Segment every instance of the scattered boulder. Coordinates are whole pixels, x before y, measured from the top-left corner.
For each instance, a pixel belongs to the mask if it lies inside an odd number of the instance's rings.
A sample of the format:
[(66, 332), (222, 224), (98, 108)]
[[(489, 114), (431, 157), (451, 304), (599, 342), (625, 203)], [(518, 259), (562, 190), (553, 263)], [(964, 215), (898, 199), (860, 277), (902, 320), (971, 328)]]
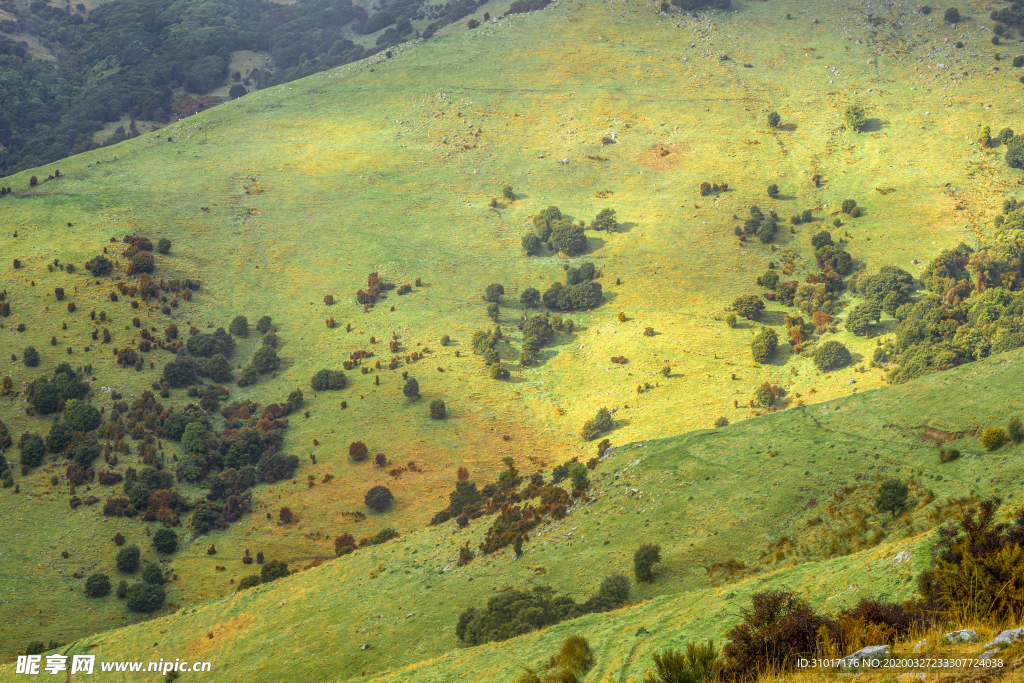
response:
[(1015, 629), (1005, 630), (989, 643), (984, 646), (987, 649), (995, 647), (1007, 647), (1011, 645), (1016, 641), (1024, 639), (1024, 627)]
[(975, 631), (970, 629), (966, 629), (947, 633), (943, 636), (942, 641), (949, 643), (978, 642), (978, 637)]
[(890, 650), (890, 645), (881, 645), (879, 646), (869, 646), (861, 649), (856, 652), (841, 659), (839, 663), (840, 667), (859, 667), (864, 668), (870, 665), (871, 660), (881, 659), (887, 656)]
[(995, 659), (999, 654), (1000, 652), (997, 648), (992, 650), (988, 650), (979, 655), (978, 660), (981, 662), (987, 661), (991, 659)]

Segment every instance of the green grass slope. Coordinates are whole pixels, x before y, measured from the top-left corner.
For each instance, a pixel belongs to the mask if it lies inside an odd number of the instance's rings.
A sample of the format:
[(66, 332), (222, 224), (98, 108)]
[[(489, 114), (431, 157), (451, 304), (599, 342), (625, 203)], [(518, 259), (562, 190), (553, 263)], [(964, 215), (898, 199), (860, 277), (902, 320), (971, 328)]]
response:
[[(453, 680), (469, 672), (510, 681), (517, 665), (536, 665), (564, 634), (578, 630), (595, 639), (601, 669), (621, 680), (619, 672), (642, 672), (652, 650), (693, 638), (722, 637), (752, 591), (778, 585), (805, 592), (816, 604), (835, 610), (867, 596), (899, 601), (915, 593), (914, 576), (928, 564), (928, 532), (951, 510), (950, 500), (997, 494), (1018, 505), (1024, 445), (986, 453), (974, 435), (950, 442), (964, 453), (957, 462), (939, 465), (935, 444), (921, 438), (927, 428), (955, 434), (1006, 421), (1021, 406), (1005, 399), (1019, 378), (1024, 353), (1016, 352), (904, 385), (751, 420), (713, 432), (697, 432), (618, 447), (596, 470), (591, 500), (577, 504), (565, 521), (548, 523), (531, 536), (518, 560), (507, 550), (456, 568), (459, 545), (479, 542), (489, 518), (481, 518), (461, 532), (453, 522), (407, 534), (383, 545), (368, 548), (259, 588), (183, 608), (173, 615), (85, 638), (66, 649), (109, 658), (147, 659), (150, 653), (213, 662), (212, 680), (274, 680), (301, 675), (320, 680), (346, 680), (387, 675), (399, 680)], [(453, 629), (459, 612), (507, 587), (549, 585), (580, 600), (595, 590), (601, 577), (614, 571), (631, 572), (632, 551), (642, 541), (660, 542), (663, 558), (653, 583), (633, 588), (634, 606), (581, 619), (507, 643), (460, 650)], [(889, 476), (913, 481), (912, 506), (900, 519), (877, 514), (872, 505), (878, 481)], [(713, 567), (730, 558), (746, 565), (729, 576)], [(202, 540), (186, 550), (178, 563), (194, 561), (205, 548)], [(892, 560), (906, 549), (914, 551), (906, 563)], [(632, 637), (641, 625), (651, 633), (645, 640)], [(793, 546), (777, 543), (782, 536), (800, 540)]]
[[(333, 555), (332, 538), (345, 531), (361, 538), (384, 526), (420, 529), (444, 505), (456, 468), (465, 465), (479, 483), (494, 478), (501, 458), (511, 456), (527, 475), (593, 448), (577, 436), (599, 406), (618, 407), (610, 437), (617, 444), (650, 440), (638, 453), (666, 448), (658, 439), (710, 426), (719, 415), (743, 421), (752, 391), (765, 380), (787, 385), (791, 393), (828, 402), (883, 384), (880, 370), (821, 374), (784, 344), (771, 364), (750, 364), (752, 326), (724, 327), (724, 309), (770, 262), (792, 258), (799, 278), (814, 266), (809, 236), (831, 222), (841, 200), (855, 197), (867, 215), (846, 220), (851, 252), (872, 268), (889, 263), (920, 273), (921, 263), (963, 239), (975, 244), (1018, 173), (1001, 164), (1000, 151), (967, 144), (978, 124), (1012, 125), (1017, 86), (1013, 69), (989, 70), (994, 45), (969, 37), (963, 50), (950, 47), (960, 32), (909, 7), (887, 9), (882, 27), (860, 7), (736, 2), (736, 12), (660, 17), (650, 2), (578, 3), (563, 0), (544, 11), (446, 35), (378, 58), (259, 92), (127, 142), (3, 179), (0, 277), (12, 305), (3, 322), (0, 372), (20, 387), (63, 360), (92, 365), (96, 384), (131, 395), (147, 390), (170, 355), (155, 351), (141, 373), (114, 366), (108, 346), (92, 344), (90, 308), (107, 314), (114, 347), (138, 341), (129, 321), (140, 314), (147, 325), (221, 326), (240, 313), (273, 316), (286, 362), (274, 377), (232, 392), (232, 400), (279, 401), (322, 367), (339, 367), (354, 352), (398, 335), (400, 356), (429, 347), (423, 361), (401, 364), (400, 370), (350, 374), (351, 386), (335, 396), (307, 393), (309, 419), (293, 418), (285, 444), (303, 462), (294, 481), (256, 488), (256, 512), (229, 529), (198, 540), (172, 562), (169, 602), (178, 607), (232, 593), (246, 548), (300, 567)], [(953, 410), (976, 410), (978, 423), (1014, 407), (1012, 394), (979, 390), (977, 401), (927, 404), (913, 426), (897, 412), (916, 400), (916, 391), (954, 381), (951, 374), (925, 379), (893, 404), (888, 423), (909, 428), (904, 433), (875, 421), (881, 413), (868, 400), (888, 401), (885, 393), (844, 398), (841, 405), (862, 406), (859, 426), (828, 454), (796, 437), (847, 414), (815, 409), (756, 420), (720, 438), (740, 440), (709, 451), (706, 434), (692, 433), (673, 445), (689, 455), (662, 474), (666, 485), (655, 514), (642, 487), (631, 498), (606, 473), (601, 498), (623, 502), (601, 514), (646, 521), (651, 532), (686, 518), (654, 594), (699, 589), (728, 559), (767, 569), (781, 550), (784, 562), (854, 551), (879, 540), (869, 522), (825, 532), (816, 522), (804, 542), (789, 517), (794, 505), (808, 521), (829, 501), (819, 490), (799, 490), (815, 477), (866, 486), (874, 474), (910, 474), (934, 466), (935, 453), (908, 427), (946, 420)], [(126, 520), (104, 521), (96, 506), (69, 512), (66, 485), (48, 483), (64, 467), (51, 461), (0, 494), (0, 520), (14, 540), (0, 550), (0, 639), (6, 656), (35, 639), (72, 640), (132, 620), (115, 601), (85, 602), (76, 578), (95, 571), (112, 572), (115, 530), (148, 549), (144, 525)], [(489, 327), (482, 289), (492, 281), (506, 285), (500, 322), (511, 341), (498, 349), (507, 361), (519, 352), (520, 292), (563, 279), (566, 264), (590, 259), (602, 269), (606, 304), (572, 316), (577, 332), (558, 336), (539, 366), (515, 371), (507, 383), (489, 380), (468, 346), (472, 331)], [(111, 240), (131, 232), (173, 240), (169, 256), (156, 255), (156, 278), (199, 278), (204, 284), (192, 302), (173, 310), (132, 312), (126, 300), (108, 302), (110, 283), (89, 278), (80, 267)], [(625, 230), (613, 235), (590, 233), (586, 259), (525, 258), (518, 243), (538, 210), (553, 204), (589, 222), (602, 208), (613, 207)], [(741, 244), (733, 236), (735, 216), (754, 202), (783, 216), (814, 208), (815, 222), (781, 234), (775, 245)], [(571, 571), (537, 548), (526, 564), (541, 568), (566, 591), (579, 579), (585, 595), (605, 571), (628, 565), (636, 523), (624, 531), (615, 560), (604, 555)], [(438, 601), (416, 658), (450, 648), (453, 615), (481, 591)], [(420, 277), (424, 286), (366, 312), (353, 299), (370, 271), (401, 285)], [(995, 486), (1008, 474), (972, 471), (966, 457), (926, 482), (940, 498), (954, 495), (948, 472), (964, 472), (955, 488)], [(397, 464), (415, 460), (423, 471), (396, 477), (346, 456), (350, 441), (362, 440)], [(363, 493), (386, 483), (397, 496), (393, 511), (357, 524), (345, 512), (363, 508)], [(23, 431), (46, 432), (49, 420), (24, 414), (18, 400), (0, 401), (0, 416), (17, 439)], [(872, 121), (869, 133), (842, 130), (841, 113), (853, 101), (865, 106)], [(361, 555), (331, 569), (363, 583), (375, 563)], [(829, 334), (865, 363), (876, 341)], [(401, 394), (401, 371), (418, 378), (425, 401), (409, 404)], [(731, 191), (715, 197), (699, 197), (699, 182), (727, 180)], [(43, 357), (39, 369), (7, 361), (35, 345)], [(300, 523), (287, 528), (263, 516), (289, 505)], [(504, 210), (489, 207), (506, 182), (518, 198)], [(449, 420), (430, 421), (425, 403), (443, 398)], [(535, 576), (540, 569), (500, 570), (500, 584)], [(75, 314), (53, 300), (55, 286), (78, 302)], [(764, 322), (782, 331), (784, 309), (770, 306)], [(835, 503), (841, 511), (870, 497), (866, 489)], [(55, 258), (77, 264), (76, 275), (45, 267)], [(764, 115), (778, 109), (785, 125), (768, 129)], [(371, 670), (386, 663), (381, 648), (370, 650)], [(256, 348), (245, 341), (235, 356), (243, 364)], [(714, 490), (714, 511), (692, 504)], [(28, 186), (59, 168), (62, 179)], [(783, 431), (757, 433), (760, 425), (787, 424)], [(919, 533), (924, 520), (906, 522), (906, 533)], [(444, 533), (445, 567), (455, 542)], [(95, 404), (110, 409), (109, 394), (96, 393)], [(782, 194), (775, 201), (764, 194), (769, 182)], [(168, 456), (180, 454), (177, 444), (164, 444)], [(188, 402), (176, 389), (169, 404)]]

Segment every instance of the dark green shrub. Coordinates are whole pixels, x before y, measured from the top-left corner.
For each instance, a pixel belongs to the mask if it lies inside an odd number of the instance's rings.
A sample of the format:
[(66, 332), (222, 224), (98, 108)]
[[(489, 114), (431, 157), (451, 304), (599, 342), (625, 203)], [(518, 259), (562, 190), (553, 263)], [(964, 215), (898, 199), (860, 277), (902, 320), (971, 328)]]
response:
[(510, 378), (510, 372), (499, 362), (491, 362), (488, 368), (488, 375), (490, 379), (499, 380), (506, 380)]
[(141, 613), (152, 613), (161, 608), (164, 604), (166, 597), (163, 585), (155, 585), (144, 582), (140, 582), (127, 588), (126, 597), (126, 605), (130, 611)]
[(714, 428), (722, 428), (728, 426), (729, 422), (727, 418), (723, 416), (716, 419), (714, 423)]
[(1018, 444), (1024, 441), (1024, 424), (1019, 417), (1014, 417), (1008, 422), (1007, 433), (1008, 437), (1013, 443)]
[(945, 21), (949, 23), (954, 24), (960, 23), (961, 18), (958, 9), (954, 7), (951, 7), (945, 10), (944, 17)]
[(547, 242), (550, 238), (553, 228), (553, 223), (561, 218), (561, 212), (556, 206), (551, 206), (540, 212), (534, 219), (534, 231), (542, 242)]
[(803, 222), (809, 222), (813, 221), (813, 215), (812, 210), (806, 209), (801, 213), (801, 218)]
[(510, 184), (506, 184), (503, 188), (502, 194), (504, 198), (514, 202), (515, 197), (514, 193), (513, 188)]
[(484, 301), (491, 302), (499, 302), (505, 291), (503, 285), (495, 283), (487, 286), (487, 287), (483, 296)]
[[(997, 136), (1001, 144), (1005, 145), (1015, 136), (1014, 132), (1010, 127), (1005, 127), (1000, 130)], [(1024, 66), (1024, 56), (1019, 56), (1014, 59), (1014, 66)], [(1022, 63), (1017, 65), (1018, 59)]]
[(816, 366), (821, 372), (828, 372), (840, 369), (849, 365), (852, 361), (850, 353), (842, 343), (832, 340), (819, 345), (815, 350), (813, 359)]
[(893, 519), (895, 519), (896, 514), (906, 508), (909, 489), (908, 485), (897, 480), (887, 480), (881, 484), (875, 502), (876, 509), (881, 513), (888, 512), (892, 514)]
[(770, 184), (767, 188), (767, 195), (771, 198), (776, 198), (779, 194), (779, 189), (777, 184)]
[(592, 230), (612, 232), (617, 232), (619, 226), (615, 218), (615, 209), (604, 208), (598, 213), (591, 225)]
[(210, 432), (204, 423), (196, 421), (188, 424), (182, 434), (181, 442), (187, 452), (192, 454), (201, 455), (205, 453), (207, 448), (207, 438)]
[(605, 408), (600, 408), (594, 418), (587, 420), (584, 424), (581, 431), (581, 436), (586, 440), (591, 440), (599, 434), (610, 429), (613, 423), (610, 412)]
[(45, 377), (39, 377), (35, 383), (35, 390), (32, 399), (32, 404), (36, 411), (43, 415), (51, 414), (60, 410), (60, 399), (59, 392), (54, 383), (47, 382)]
[(414, 400), (420, 398), (420, 394), (418, 381), (414, 378), (409, 377), (406, 381), (403, 387), (403, 393), (406, 398), (410, 400)]
[(65, 412), (65, 420), (72, 430), (77, 431), (88, 432), (98, 428), (102, 421), (102, 417), (99, 411), (95, 407), (90, 404), (80, 400), (76, 400), (68, 402)]
[(99, 277), (109, 275), (113, 269), (113, 263), (104, 256), (98, 255), (85, 264), (86, 269), (95, 277)]
[(163, 382), (174, 388), (178, 388), (189, 385), (194, 382), (196, 378), (195, 371), (192, 361), (188, 358), (180, 358), (169, 362), (165, 364), (162, 374), (162, 378)]
[(72, 429), (64, 422), (53, 423), (45, 442), (47, 450), (53, 453), (60, 453), (72, 441), (73, 433)]
[(816, 250), (824, 247), (833, 245), (832, 237), (829, 231), (821, 231), (812, 236), (811, 243)]
[(535, 288), (527, 288), (522, 292), (520, 300), (525, 309), (534, 308), (540, 303), (540, 292)]
[(256, 327), (257, 331), (261, 334), (265, 334), (270, 331), (272, 324), (272, 319), (268, 316), (262, 316), (258, 321)]
[(381, 513), (389, 507), (393, 499), (393, 495), (387, 487), (377, 485), (371, 488), (364, 497), (364, 501), (367, 506), (375, 512)]
[(40, 356), (37, 350), (32, 345), (23, 349), (23, 362), (26, 367), (35, 367), (39, 365), (40, 360)]
[(780, 116), (777, 112), (773, 111), (767, 115), (767, 122), (770, 128), (777, 128), (781, 120)]
[(577, 461), (569, 464), (569, 477), (572, 483), (573, 489), (579, 491), (585, 490), (589, 485), (588, 474), (588, 470), (585, 464)]
[(637, 581), (642, 582), (649, 582), (653, 580), (653, 564), (661, 562), (660, 551), (660, 545), (656, 544), (645, 543), (641, 545), (634, 554), (634, 573)]
[(249, 332), (249, 325), (246, 317), (242, 315), (238, 315), (233, 319), (229, 325), (229, 330), (230, 334), (241, 337), (247, 337)]
[(159, 238), (157, 246), (157, 251), (161, 254), (166, 254), (170, 251), (172, 244), (170, 240), (166, 238)]
[(92, 462), (100, 455), (101, 451), (99, 444), (91, 441), (77, 444), (72, 451), (72, 456), (75, 462), (85, 470), (89, 468)]
[(857, 202), (852, 199), (843, 200), (841, 207), (842, 212), (847, 214), (851, 214), (853, 210), (857, 207)]
[(754, 361), (760, 363), (764, 363), (768, 361), (774, 353), (778, 344), (778, 337), (774, 329), (767, 327), (763, 327), (759, 333), (754, 338), (751, 343), (751, 351)]
[(844, 118), (847, 128), (852, 131), (859, 132), (867, 122), (865, 110), (860, 105), (849, 105), (844, 112)]
[(144, 582), (151, 585), (162, 585), (166, 582), (164, 576), (157, 563), (151, 563), (144, 566), (141, 573), (141, 577)]
[(859, 336), (865, 335), (870, 329), (870, 324), (879, 322), (883, 307), (874, 301), (868, 301), (855, 307), (848, 316), (846, 322), (846, 328), (852, 333)]
[(108, 576), (100, 573), (89, 576), (85, 584), (84, 591), (86, 598), (98, 598), (106, 596), (111, 591), (111, 584)]
[(140, 561), (140, 550), (137, 546), (133, 545), (124, 547), (118, 551), (115, 562), (117, 570), (122, 573), (127, 574), (134, 573), (138, 569)]
[(369, 538), (365, 543), (368, 546), (381, 544), (389, 540), (400, 537), (400, 535), (393, 527), (386, 527)]
[(186, 455), (178, 459), (177, 464), (177, 475), (180, 480), (192, 483), (197, 482), (203, 478), (203, 473), (194, 456)]
[(538, 236), (532, 233), (528, 233), (523, 236), (521, 241), (521, 245), (528, 255), (535, 255), (540, 253), (543, 244)]
[(772, 242), (778, 231), (778, 224), (775, 218), (770, 217), (764, 221), (756, 231), (756, 235), (761, 242), (766, 244)]
[(172, 529), (166, 528), (160, 528), (152, 535), (152, 543), (155, 550), (160, 553), (166, 554), (170, 554), (176, 551), (178, 544), (178, 536)]
[(780, 279), (778, 273), (774, 270), (768, 270), (758, 279), (757, 284), (769, 290), (774, 290)]
[(1020, 169), (1024, 168), (1024, 136), (1015, 136), (1006, 143), (1006, 147), (1005, 162), (1011, 167)]
[(748, 319), (757, 319), (764, 310), (765, 306), (764, 302), (759, 296), (751, 294), (738, 296), (734, 301), (731, 307), (736, 314)]
[(152, 272), (155, 268), (154, 260), (152, 255), (146, 251), (139, 251), (129, 257), (129, 261), (132, 269), (132, 273), (137, 274), (148, 273)]
[(42, 463), (45, 456), (45, 445), (43, 439), (39, 436), (31, 433), (21, 446), (20, 461), (21, 464), (29, 467), (36, 467)]
[(260, 585), (260, 578), (258, 574), (253, 574), (244, 577), (239, 581), (238, 590), (243, 590)]
[(628, 601), (631, 588), (631, 582), (628, 577), (620, 573), (613, 573), (602, 580), (599, 590), (599, 594), (617, 604), (621, 604)]
[(345, 389), (347, 382), (344, 372), (325, 369), (319, 371), (312, 377), (311, 384), (313, 390), (317, 391)]
[(572, 224), (570, 220), (563, 218), (554, 223), (550, 239), (552, 248), (570, 257), (585, 253), (587, 244), (583, 226), (579, 224)]
[(260, 577), (261, 583), (268, 583), (275, 580), (289, 576), (290, 572), (285, 562), (277, 560), (272, 560), (263, 564), (261, 568)]
[(128, 584), (126, 580), (121, 580), (118, 585), (116, 591), (116, 597), (122, 599), (126, 598), (128, 589)]
[(444, 419), (446, 416), (446, 406), (444, 400), (436, 399), (430, 402), (429, 410), (431, 418), (437, 420)]
[(270, 346), (261, 346), (255, 353), (252, 361), (252, 365), (259, 374), (267, 374), (279, 368), (280, 364), (280, 360), (275, 349)]
[(217, 328), (213, 334), (203, 333), (190, 337), (184, 345), (190, 355), (208, 358), (218, 353), (222, 353), (229, 358), (232, 354), (235, 346), (234, 339), (222, 328)]
[(500, 306), (496, 303), (490, 303), (487, 308), (487, 316), (493, 321), (497, 322), (499, 318), (500, 314)]

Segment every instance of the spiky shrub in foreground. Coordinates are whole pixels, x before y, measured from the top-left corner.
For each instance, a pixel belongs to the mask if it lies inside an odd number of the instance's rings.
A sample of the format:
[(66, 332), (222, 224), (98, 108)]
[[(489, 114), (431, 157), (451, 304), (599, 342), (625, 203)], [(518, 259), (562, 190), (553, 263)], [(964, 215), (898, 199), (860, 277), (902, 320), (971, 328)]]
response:
[(701, 683), (712, 680), (714, 665), (718, 658), (718, 653), (713, 641), (709, 640), (706, 644), (688, 643), (685, 653), (673, 650), (668, 650), (653, 655), (655, 671), (647, 674), (644, 679), (644, 683)]

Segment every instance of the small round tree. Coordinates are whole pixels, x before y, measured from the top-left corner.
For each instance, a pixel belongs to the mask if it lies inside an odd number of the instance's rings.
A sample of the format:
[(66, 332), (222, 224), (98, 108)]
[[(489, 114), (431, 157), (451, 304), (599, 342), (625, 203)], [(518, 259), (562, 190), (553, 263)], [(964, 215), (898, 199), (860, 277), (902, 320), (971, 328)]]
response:
[(653, 580), (653, 565), (661, 561), (660, 554), (660, 545), (656, 544), (645, 543), (640, 546), (634, 555), (634, 573), (638, 582), (649, 582)]
[(406, 381), (403, 387), (403, 393), (405, 397), (411, 401), (420, 398), (419, 385), (416, 379), (409, 377)]
[(821, 372), (828, 372), (840, 369), (849, 365), (852, 361), (851, 354), (844, 345), (837, 341), (832, 340), (819, 345), (815, 350), (813, 359), (816, 366)]
[(629, 598), (631, 587), (631, 582), (628, 577), (620, 573), (614, 573), (602, 579), (599, 590), (599, 595), (608, 599), (617, 604), (625, 603)]
[(239, 581), (238, 590), (243, 590), (260, 585), (260, 578), (258, 574), (253, 574), (244, 577)]
[(32, 468), (36, 467), (42, 463), (45, 456), (45, 445), (43, 440), (39, 435), (31, 434), (25, 441), (21, 447), (20, 461), (22, 465)]
[(166, 238), (159, 238), (157, 246), (157, 251), (161, 254), (166, 254), (170, 251), (172, 244), (170, 240)]
[(1024, 422), (1018, 417), (1014, 417), (1009, 421), (1007, 429), (1007, 436), (1014, 444), (1024, 442)]
[(141, 577), (144, 582), (151, 585), (161, 585), (165, 583), (165, 578), (157, 563), (151, 563), (146, 565), (141, 572)]
[(115, 563), (118, 571), (125, 574), (130, 574), (135, 572), (138, 568), (140, 560), (140, 549), (135, 545), (124, 547), (117, 552)]
[(502, 194), (504, 198), (513, 201), (515, 198), (514, 190), (511, 184), (506, 184), (503, 188)]
[(592, 230), (605, 231), (610, 233), (618, 231), (619, 226), (615, 218), (615, 210), (609, 208), (605, 208), (598, 213), (591, 225)]
[(429, 410), (431, 418), (435, 420), (440, 420), (446, 418), (446, 406), (444, 400), (436, 399), (430, 402)]
[(126, 593), (126, 605), (129, 610), (140, 613), (152, 613), (161, 608), (166, 598), (164, 587), (160, 585), (154, 585), (145, 582), (141, 582), (128, 587)]
[(888, 480), (881, 484), (875, 503), (876, 509), (880, 512), (890, 512), (895, 519), (896, 514), (906, 507), (907, 503), (909, 489), (907, 484), (896, 480)]
[(87, 598), (98, 598), (106, 596), (111, 591), (111, 584), (109, 578), (106, 574), (98, 573), (88, 577), (85, 584), (84, 592)]
[(770, 128), (777, 128), (781, 120), (780, 115), (775, 111), (771, 111), (767, 116), (767, 122)]
[(369, 508), (375, 512), (380, 513), (386, 510), (390, 505), (393, 499), (393, 495), (388, 488), (381, 486), (374, 486), (365, 494), (364, 501)]
[(778, 341), (777, 333), (772, 328), (764, 327), (755, 337), (751, 343), (751, 351), (754, 361), (758, 363), (765, 363), (770, 359), (777, 347)]
[(113, 269), (113, 263), (108, 259), (102, 255), (98, 255), (85, 264), (86, 269), (95, 277), (99, 277), (109, 275)]
[(950, 7), (945, 10), (944, 17), (945, 21), (951, 24), (957, 24), (961, 22), (961, 17), (958, 9), (954, 7)]
[(488, 302), (499, 302), (505, 291), (503, 285), (498, 283), (494, 283), (487, 286), (483, 295), (483, 299)]
[(520, 299), (521, 304), (523, 305), (525, 309), (533, 308), (537, 307), (541, 299), (540, 291), (535, 288), (527, 288), (522, 293)]
[(94, 430), (101, 424), (102, 418), (100, 412), (95, 407), (90, 404), (80, 400), (76, 400), (68, 402), (65, 412), (65, 420), (70, 427), (75, 431), (88, 432)]
[(542, 243), (538, 237), (533, 233), (528, 233), (522, 237), (521, 244), (522, 248), (525, 250), (526, 254), (531, 256), (540, 253), (542, 245)]
[(28, 346), (23, 351), (23, 362), (26, 367), (35, 367), (39, 365), (40, 359), (40, 355), (34, 346)]
[(1024, 168), (1024, 136), (1013, 136), (1006, 144), (1005, 162), (1011, 167), (1020, 169)]
[(737, 296), (732, 305), (732, 309), (737, 314), (748, 319), (757, 319), (764, 310), (765, 306), (764, 302), (759, 296), (751, 294)]
[(589, 484), (587, 468), (585, 464), (577, 461), (569, 464), (569, 476), (574, 490), (581, 491), (586, 489)]
[(779, 189), (777, 184), (770, 184), (767, 188), (767, 194), (770, 198), (774, 198), (778, 197), (779, 193)]
[(178, 544), (178, 536), (172, 529), (166, 528), (161, 528), (154, 533), (152, 537), (152, 543), (155, 550), (160, 553), (165, 554), (170, 554), (176, 551)]
[(249, 325), (246, 317), (242, 315), (238, 315), (233, 319), (229, 325), (229, 332), (233, 335), (241, 337), (247, 337), (249, 332)]
[(271, 329), (272, 323), (272, 319), (268, 316), (262, 316), (258, 321), (256, 327), (257, 331), (261, 334), (265, 334)]

